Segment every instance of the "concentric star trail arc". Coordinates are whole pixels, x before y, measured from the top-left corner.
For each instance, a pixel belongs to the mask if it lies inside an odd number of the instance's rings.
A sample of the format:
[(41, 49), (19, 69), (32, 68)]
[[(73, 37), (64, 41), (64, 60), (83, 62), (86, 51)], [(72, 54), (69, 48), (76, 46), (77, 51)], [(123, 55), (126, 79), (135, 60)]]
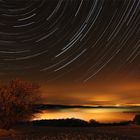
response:
[(133, 73), (134, 70), (137, 76), (139, 72), (140, 48), (140, 0), (14, 0), (10, 1), (6, 0), (0, 0), (0, 72), (14, 75), (18, 74), (19, 75), (25, 73), (31, 75), (38, 75), (48, 79), (60, 79), (64, 77), (68, 80), (71, 76), (75, 80), (80, 79), (80, 81), (89, 81), (94, 79), (94, 77), (106, 72), (115, 74), (125, 70)]

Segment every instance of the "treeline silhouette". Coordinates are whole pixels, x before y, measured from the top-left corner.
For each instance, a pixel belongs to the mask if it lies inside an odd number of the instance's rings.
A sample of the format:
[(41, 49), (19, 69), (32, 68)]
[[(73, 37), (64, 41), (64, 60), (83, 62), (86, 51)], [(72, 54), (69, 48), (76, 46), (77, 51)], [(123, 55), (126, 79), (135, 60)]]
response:
[(48, 120), (42, 120), (32, 121), (32, 125), (37, 126), (61, 126), (59, 127), (63, 126), (64, 128), (64, 126), (71, 127), (79, 127), (77, 126), (86, 127), (88, 124), (89, 123), (83, 120), (77, 119), (72, 119), (74, 118), (70, 119), (60, 119), (56, 120), (58, 119)]
[(20, 124), (25, 125), (39, 126), (43, 126), (58, 127), (89, 127), (104, 126), (116, 126), (129, 125), (129, 124), (133, 122), (131, 121), (127, 121), (116, 123), (100, 123), (94, 120), (86, 121), (79, 119), (72, 118), (70, 119), (59, 119), (43, 120), (35, 120), (31, 122), (23, 122), (18, 124), (22, 125)]

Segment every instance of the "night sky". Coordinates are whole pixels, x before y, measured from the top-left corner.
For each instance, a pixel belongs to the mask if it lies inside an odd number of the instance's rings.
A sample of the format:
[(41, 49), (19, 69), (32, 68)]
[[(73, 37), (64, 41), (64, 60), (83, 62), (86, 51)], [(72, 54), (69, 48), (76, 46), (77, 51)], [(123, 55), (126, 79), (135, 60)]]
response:
[[(140, 102), (140, 51), (140, 0), (10, 0), (0, 0), (0, 77), (2, 80), (16, 78), (18, 77), (41, 82), (43, 86), (43, 95), (47, 97), (45, 101), (50, 103), (69, 104), (139, 104)], [(61, 99), (57, 97), (61, 95)]]

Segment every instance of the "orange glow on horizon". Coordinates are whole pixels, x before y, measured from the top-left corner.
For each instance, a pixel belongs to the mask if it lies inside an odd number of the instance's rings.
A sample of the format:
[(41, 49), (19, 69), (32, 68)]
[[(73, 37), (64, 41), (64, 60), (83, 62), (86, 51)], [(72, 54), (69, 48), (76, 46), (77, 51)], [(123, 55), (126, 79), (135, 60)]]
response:
[(135, 115), (135, 113), (124, 113), (119, 110), (109, 109), (61, 109), (63, 110), (53, 111), (55, 112), (50, 111), (50, 112), (45, 110), (45, 111), (41, 112), (43, 113), (36, 114), (36, 118), (35, 116), (34, 120), (47, 119), (58, 119), (73, 118), (77, 118), (82, 119), (88, 121), (92, 119), (93, 119), (100, 122), (115, 122), (128, 121), (133, 120), (133, 119)]
[(136, 81), (115, 82), (109, 81), (111, 82), (99, 82), (84, 84), (77, 84), (79, 85), (73, 84), (64, 84), (50, 85), (44, 84), (42, 87), (42, 94), (44, 101), (42, 102), (49, 104), (55, 104), (74, 105), (81, 105), (102, 106), (118, 106), (116, 105), (125, 106), (136, 106), (134, 105), (139, 106), (140, 104), (140, 82)]

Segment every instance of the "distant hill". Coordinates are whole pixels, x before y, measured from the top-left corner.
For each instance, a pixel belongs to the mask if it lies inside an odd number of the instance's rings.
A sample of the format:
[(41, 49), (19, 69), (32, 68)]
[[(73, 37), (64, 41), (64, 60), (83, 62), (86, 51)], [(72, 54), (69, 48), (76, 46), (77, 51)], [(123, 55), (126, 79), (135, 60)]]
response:
[(34, 107), (35, 110), (40, 110), (53, 109), (53, 110), (56, 109), (56, 110), (60, 109), (64, 109), (79, 108), (92, 108), (90, 109), (95, 108), (140, 108), (139, 106), (123, 106), (119, 107), (111, 106), (88, 106), (74, 105), (66, 105), (52, 104), (38, 104), (34, 105)]

